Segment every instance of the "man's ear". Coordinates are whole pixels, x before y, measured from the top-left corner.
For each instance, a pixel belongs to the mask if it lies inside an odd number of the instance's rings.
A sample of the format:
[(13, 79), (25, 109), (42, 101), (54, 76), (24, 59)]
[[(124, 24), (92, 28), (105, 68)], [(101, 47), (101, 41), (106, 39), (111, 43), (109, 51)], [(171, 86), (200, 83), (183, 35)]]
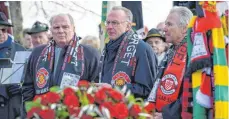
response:
[(132, 26), (131, 23), (132, 22), (128, 22), (127, 26), (127, 30), (130, 30)]
[(187, 26), (182, 28), (182, 33), (185, 34), (186, 34), (188, 29), (188, 24)]

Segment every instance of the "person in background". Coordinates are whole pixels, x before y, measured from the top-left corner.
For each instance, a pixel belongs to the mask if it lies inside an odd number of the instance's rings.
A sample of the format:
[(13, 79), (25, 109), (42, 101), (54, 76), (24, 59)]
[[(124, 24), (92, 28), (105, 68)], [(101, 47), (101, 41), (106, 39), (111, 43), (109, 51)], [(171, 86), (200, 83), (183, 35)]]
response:
[(158, 65), (160, 64), (165, 55), (167, 50), (168, 50), (168, 46), (165, 40), (165, 36), (164, 38), (163, 34), (160, 33), (158, 29), (152, 28), (148, 33), (145, 39), (143, 40), (146, 42), (152, 47), (154, 52), (156, 53), (158, 61)]
[(33, 47), (36, 47), (40, 45), (47, 44), (48, 44), (49, 40), (49, 37), (48, 32), (49, 28), (47, 24), (39, 22), (40, 21), (36, 21), (33, 25), (31, 29), (27, 32), (30, 36), (31, 34)]
[(89, 35), (87, 36), (86, 36), (82, 39), (80, 40), (80, 44), (83, 44), (88, 45), (95, 48), (99, 50), (100, 48), (100, 41), (97, 37)]
[(21, 40), (22, 46), (26, 48), (27, 49), (32, 49), (33, 47), (31, 35), (30, 36), (27, 32), (30, 30), (28, 29), (24, 29), (23, 32), (23, 39)]
[(139, 38), (137, 33), (133, 32), (131, 25), (133, 18), (133, 16), (130, 10), (124, 7), (118, 6), (114, 6), (111, 10), (108, 15), (105, 23), (108, 36), (110, 40), (106, 45), (102, 55), (100, 64), (101, 68), (100, 73), (100, 82), (96, 85), (103, 86), (111, 87), (117, 86), (122, 87), (125, 85), (132, 92), (135, 97), (140, 97), (144, 99), (147, 98), (154, 83), (156, 77), (157, 69), (157, 59), (155, 54), (149, 45)]
[(53, 38), (48, 45), (42, 45), (34, 48), (30, 56), (24, 82), (22, 86), (23, 102), (33, 100), (34, 96), (41, 95), (48, 92), (52, 86), (58, 86), (62, 89), (69, 86), (77, 86), (78, 80), (86, 80), (90, 82), (96, 80), (98, 77), (99, 59), (99, 55), (98, 51), (94, 48), (85, 45), (79, 44), (79, 39), (76, 35), (75, 31), (75, 27), (73, 17), (69, 14), (58, 14), (51, 17), (50, 23), (51, 27), (51, 31)]
[[(20, 114), (20, 109), (22, 102), (21, 88), (20, 84), (7, 84), (3, 83), (8, 79), (2, 79), (3, 75), (9, 74), (10, 76), (11, 72), (6, 72), (2, 70), (10, 71), (6, 69), (10, 69), (1, 65), (0, 67), (1, 71), (0, 76), (1, 74), (0, 95), (0, 119), (16, 119), (14, 118), (20, 117), (21, 113)], [(13, 27), (13, 25), (9, 23), (7, 18), (5, 14), (2, 12), (0, 12), (0, 59), (9, 58), (14, 61), (16, 62), (14, 59), (15, 53), (18, 51), (25, 51), (25, 48), (24, 48), (20, 45), (16, 43), (15, 44), (13, 37), (7, 32), (10, 27)], [(2, 65), (2, 60), (0, 60), (0, 61)]]
[[(161, 22), (157, 24), (156, 29), (158, 29), (161, 35), (162, 34), (164, 37), (165, 35), (164, 30), (163, 30), (165, 26), (165, 22)], [(167, 42), (166, 41), (166, 45), (168, 48), (171, 47), (172, 44)]]
[(163, 30), (165, 26), (165, 22), (161, 22), (157, 24), (156, 29), (160, 30), (158, 31), (163, 31)]

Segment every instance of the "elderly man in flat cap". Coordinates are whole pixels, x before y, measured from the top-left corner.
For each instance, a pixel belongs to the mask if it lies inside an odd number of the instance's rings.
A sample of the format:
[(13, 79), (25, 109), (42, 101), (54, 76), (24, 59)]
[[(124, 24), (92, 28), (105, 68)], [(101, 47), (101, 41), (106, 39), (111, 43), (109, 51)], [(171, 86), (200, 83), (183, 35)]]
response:
[(39, 22), (40, 21), (36, 21), (33, 25), (31, 29), (27, 32), (30, 36), (31, 34), (33, 47), (36, 47), (40, 45), (48, 44), (49, 40), (48, 35), (47, 31), (48, 33), (49, 28), (47, 24)]
[(7, 59), (7, 58), (12, 60), (15, 61), (14, 58), (16, 52), (19, 51), (24, 51), (25, 49), (21, 46), (19, 44), (15, 43), (13, 38), (12, 35), (8, 34), (7, 30), (11, 27), (14, 26), (8, 22), (8, 20), (3, 12), (0, 12), (0, 60), (1, 58), (0, 63), (1, 63), (0, 68), (0, 82), (1, 80), (0, 87), (0, 119), (15, 119), (15, 118), (20, 116), (20, 107), (22, 103), (21, 89), (19, 84), (12, 84), (6, 83), (9, 78), (11, 78), (11, 75), (7, 76), (5, 75), (7, 74), (11, 74), (13, 73), (8, 70), (11, 67), (2, 66), (6, 64), (3, 59)]

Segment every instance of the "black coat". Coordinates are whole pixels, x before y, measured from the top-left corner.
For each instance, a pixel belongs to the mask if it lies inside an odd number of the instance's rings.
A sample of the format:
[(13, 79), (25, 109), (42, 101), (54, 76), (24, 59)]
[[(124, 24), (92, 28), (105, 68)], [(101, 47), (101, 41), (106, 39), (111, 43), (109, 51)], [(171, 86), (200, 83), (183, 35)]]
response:
[[(21, 91), (19, 85), (12, 84), (9, 84), (5, 85), (0, 85), (0, 119), (16, 119), (14, 118), (21, 116), (20, 109), (22, 102), (22, 98)], [(11, 58), (13, 61), (16, 50), (17, 51), (25, 51), (25, 48), (18, 44), (12, 41), (12, 38), (10, 42), (10, 44), (3, 46), (0, 47), (1, 58)], [(11, 38), (10, 36), (9, 38)]]
[[(136, 63), (136, 69), (134, 77), (131, 77), (131, 85), (128, 86), (128, 87), (134, 95), (136, 97), (140, 97), (144, 99), (146, 99), (148, 96), (152, 88), (156, 78), (157, 72), (157, 59), (155, 54), (150, 46), (144, 42), (145, 41), (140, 40), (138, 45), (137, 46), (135, 56), (137, 60)], [(123, 40), (125, 34), (124, 33), (121, 37), (114, 41), (110, 41), (106, 46), (105, 55), (103, 66), (103, 71), (102, 75), (101, 82), (111, 84), (112, 74), (112, 70), (114, 65), (114, 61), (118, 51), (120, 45), (122, 40)]]
[[(45, 45), (41, 46), (39, 46), (34, 49), (33, 50), (31, 55), (29, 59), (26, 73), (23, 85), (22, 86), (22, 90), (24, 101), (31, 101), (36, 94), (36, 90), (39, 90), (35, 87), (36, 79), (36, 75), (37, 71), (36, 66), (38, 59), (42, 51), (45, 47)], [(82, 77), (80, 77), (80, 81), (82, 79), (87, 80), (90, 82), (95, 80), (98, 78), (99, 60), (99, 54), (97, 50), (96, 49), (86, 45), (82, 45), (82, 46), (84, 50), (84, 72)], [(58, 78), (51, 78), (49, 79), (51, 83), (49, 84), (49, 88), (53, 86), (60, 86), (61, 81), (62, 79), (58, 72), (61, 70), (61, 67), (64, 61), (64, 56), (66, 52), (67, 48), (66, 46), (65, 48), (63, 48), (60, 54), (60, 56), (58, 60), (58, 63), (56, 68), (56, 72), (57, 72), (55, 76), (53, 76), (54, 74), (53, 73), (48, 76), (53, 77), (60, 77)]]

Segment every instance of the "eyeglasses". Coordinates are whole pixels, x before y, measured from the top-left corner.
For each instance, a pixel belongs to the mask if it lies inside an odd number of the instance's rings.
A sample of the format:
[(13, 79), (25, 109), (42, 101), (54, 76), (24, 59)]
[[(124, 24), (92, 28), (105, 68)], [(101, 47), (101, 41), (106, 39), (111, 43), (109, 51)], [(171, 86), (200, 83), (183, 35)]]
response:
[(0, 29), (0, 32), (1, 30), (4, 34), (5, 33), (7, 32), (7, 28), (4, 28)]
[(110, 24), (114, 27), (116, 27), (122, 23), (126, 22), (128, 21), (117, 22), (119, 21), (105, 21), (105, 26), (108, 26)]

